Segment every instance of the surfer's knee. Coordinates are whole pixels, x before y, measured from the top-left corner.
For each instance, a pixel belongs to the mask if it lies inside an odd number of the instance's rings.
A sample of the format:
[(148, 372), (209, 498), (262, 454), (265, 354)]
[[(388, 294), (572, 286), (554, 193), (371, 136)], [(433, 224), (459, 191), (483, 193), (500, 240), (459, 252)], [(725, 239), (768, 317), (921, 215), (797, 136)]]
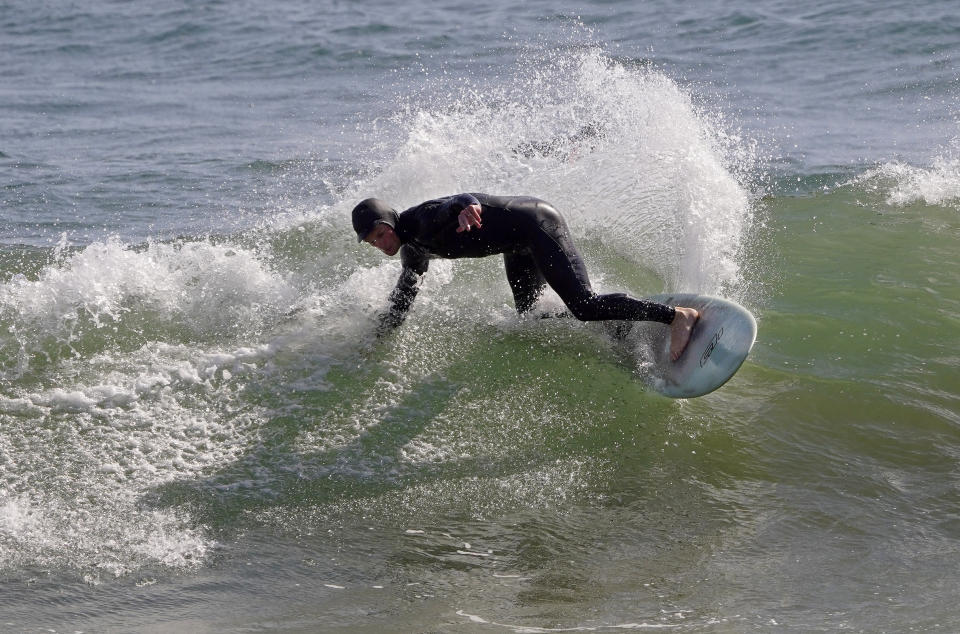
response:
[(521, 299), (515, 298), (514, 302), (516, 311), (519, 316), (524, 316), (530, 314), (533, 310), (536, 304), (536, 298), (523, 298)]
[(596, 302), (597, 303), (598, 295), (584, 295), (564, 302), (575, 319), (582, 321), (594, 321), (598, 319)]

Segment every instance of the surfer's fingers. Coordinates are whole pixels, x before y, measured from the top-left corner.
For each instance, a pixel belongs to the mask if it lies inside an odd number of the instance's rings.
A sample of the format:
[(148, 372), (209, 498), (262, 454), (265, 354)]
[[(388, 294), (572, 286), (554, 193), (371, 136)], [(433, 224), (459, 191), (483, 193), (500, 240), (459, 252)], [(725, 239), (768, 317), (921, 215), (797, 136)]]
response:
[(459, 228), (458, 226), (457, 232), (470, 231), (473, 225), (478, 228), (482, 227), (480, 213), (482, 208), (478, 205), (470, 205), (462, 210), (458, 216)]

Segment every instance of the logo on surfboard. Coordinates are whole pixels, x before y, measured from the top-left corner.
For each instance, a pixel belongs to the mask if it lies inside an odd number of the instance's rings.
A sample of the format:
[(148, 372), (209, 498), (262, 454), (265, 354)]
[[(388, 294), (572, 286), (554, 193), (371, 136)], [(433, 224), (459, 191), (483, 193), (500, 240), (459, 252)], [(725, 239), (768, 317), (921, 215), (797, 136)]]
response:
[(708, 362), (724, 332), (723, 326), (715, 334), (702, 353), (699, 364), (702, 369), (707, 362)]

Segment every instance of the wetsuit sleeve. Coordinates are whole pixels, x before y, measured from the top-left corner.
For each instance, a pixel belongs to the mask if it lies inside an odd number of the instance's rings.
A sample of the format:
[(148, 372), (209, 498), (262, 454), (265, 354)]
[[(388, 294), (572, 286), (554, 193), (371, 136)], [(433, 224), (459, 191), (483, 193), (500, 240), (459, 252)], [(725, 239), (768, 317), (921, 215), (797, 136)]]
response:
[(400, 325), (404, 320), (418, 292), (422, 275), (427, 271), (429, 259), (416, 249), (406, 245), (401, 248), (400, 254), (403, 267), (399, 278), (395, 287), (389, 296), (390, 306), (389, 310), (380, 315), (377, 331), (377, 337), (384, 336)]
[(480, 206), (480, 202), (474, 195), (467, 193), (462, 193), (449, 198), (439, 207), (439, 214), (444, 218), (451, 216), (455, 217), (468, 206), (476, 204)]

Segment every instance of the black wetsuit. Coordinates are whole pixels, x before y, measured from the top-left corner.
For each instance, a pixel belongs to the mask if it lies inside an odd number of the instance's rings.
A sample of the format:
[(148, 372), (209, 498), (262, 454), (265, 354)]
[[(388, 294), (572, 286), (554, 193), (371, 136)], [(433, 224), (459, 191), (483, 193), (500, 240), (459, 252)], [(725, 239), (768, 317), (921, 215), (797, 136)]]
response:
[[(631, 297), (623, 293), (598, 295), (592, 289), (583, 260), (573, 244), (564, 219), (550, 203), (531, 197), (506, 197), (481, 194), (461, 194), (428, 201), (401, 212), (395, 230), (402, 244), (400, 252), (403, 269), (395, 289), (391, 294), (391, 311), (384, 317), (383, 326), (392, 327), (402, 322), (416, 295), (420, 278), (427, 270), (430, 258), (480, 257), (503, 253), (507, 277), (513, 293), (517, 310), (522, 314), (533, 307), (547, 283), (556, 291), (575, 318), (585, 321), (606, 320), (656, 321), (669, 324), (676, 313), (672, 307)], [(481, 227), (458, 233), (458, 214), (470, 204), (481, 204)]]

